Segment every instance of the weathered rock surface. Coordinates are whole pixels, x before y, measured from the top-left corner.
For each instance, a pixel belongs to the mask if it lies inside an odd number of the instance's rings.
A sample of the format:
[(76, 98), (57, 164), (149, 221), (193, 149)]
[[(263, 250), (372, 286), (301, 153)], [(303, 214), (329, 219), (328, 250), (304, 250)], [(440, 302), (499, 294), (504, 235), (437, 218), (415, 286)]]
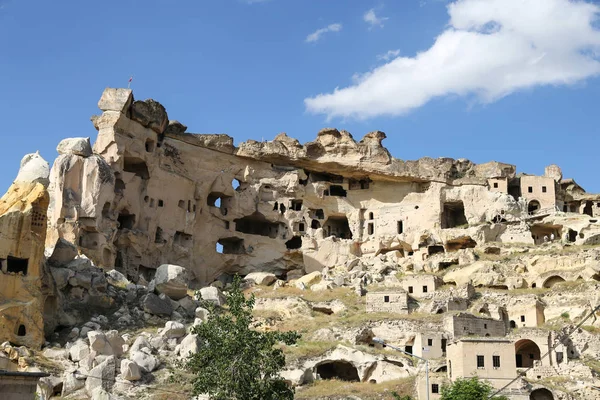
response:
[(175, 300), (179, 300), (187, 296), (187, 289), (188, 277), (186, 269), (177, 265), (163, 264), (156, 271), (155, 280), (156, 288), (159, 292), (164, 294)]
[(93, 154), (92, 149), (90, 142), (90, 137), (86, 138), (70, 138), (64, 139), (58, 144), (57, 149), (58, 154), (71, 154), (80, 156), (84, 157), (88, 157)]

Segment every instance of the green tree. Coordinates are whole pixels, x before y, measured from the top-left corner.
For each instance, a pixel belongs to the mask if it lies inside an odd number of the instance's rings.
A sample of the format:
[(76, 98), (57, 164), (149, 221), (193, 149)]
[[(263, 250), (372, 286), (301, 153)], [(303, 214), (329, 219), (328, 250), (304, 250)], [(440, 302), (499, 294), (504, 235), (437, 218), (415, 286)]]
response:
[[(486, 400), (494, 393), (495, 389), (487, 382), (481, 381), (476, 377), (470, 378), (459, 378), (451, 385), (442, 387), (441, 394), (441, 400)], [(504, 396), (494, 396), (492, 400), (508, 400), (508, 398)]]
[(189, 357), (185, 363), (186, 369), (194, 374), (193, 387), (193, 395), (208, 394), (211, 400), (293, 400), (294, 390), (288, 387), (279, 374), (285, 365), (285, 357), (281, 349), (276, 347), (277, 343), (295, 344), (300, 336), (295, 332), (261, 332), (256, 330), (260, 324), (253, 320), (252, 312), (255, 302), (254, 295), (247, 299), (241, 289), (241, 278), (236, 276), (230, 290), (225, 293), (227, 304), (227, 308), (220, 308), (207, 303), (210, 313), (206, 323), (194, 326), (192, 331), (197, 335), (201, 344), (199, 352)]

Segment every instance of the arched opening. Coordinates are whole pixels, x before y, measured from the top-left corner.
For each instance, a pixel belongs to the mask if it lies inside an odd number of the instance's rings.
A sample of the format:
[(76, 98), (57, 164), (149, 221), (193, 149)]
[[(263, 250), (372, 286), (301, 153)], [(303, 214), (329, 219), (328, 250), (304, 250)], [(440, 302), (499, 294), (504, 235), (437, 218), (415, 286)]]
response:
[(20, 324), (17, 329), (17, 336), (18, 336), (22, 337), (26, 335), (26, 329), (25, 325), (21, 324)]
[(545, 288), (551, 288), (558, 283), (565, 282), (565, 279), (559, 276), (551, 276), (545, 280), (542, 286)]
[(541, 209), (541, 206), (538, 200), (533, 200), (529, 202), (528, 207), (528, 212), (529, 214), (533, 214), (537, 212)]
[(535, 342), (528, 339), (521, 339), (515, 343), (516, 360), (516, 364), (517, 368), (526, 368), (533, 367), (535, 361), (541, 360), (541, 353), (540, 349)]
[(516, 328), (516, 322), (513, 320), (511, 320), (510, 323), (510, 328)]
[(319, 229), (321, 226), (320, 222), (318, 220), (314, 219), (311, 222), (311, 228), (314, 229)]
[(336, 379), (344, 381), (355, 382), (359, 382), (360, 380), (357, 369), (352, 363), (345, 361), (328, 361), (321, 364), (316, 367), (317, 371), (317, 375), (322, 379)]
[(575, 231), (571, 229), (569, 229), (568, 234), (568, 241), (571, 242), (575, 242), (577, 238), (578, 232)]
[(444, 366), (441, 366), (435, 370), (433, 371), (436, 372), (447, 372), (448, 368), (446, 365), (442, 365)]
[(533, 391), (530, 395), (530, 400), (554, 400), (554, 398), (552, 392), (547, 389), (543, 388), (541, 388)]
[(373, 212), (369, 212), (369, 220), (373, 220), (374, 219), (374, 215)]

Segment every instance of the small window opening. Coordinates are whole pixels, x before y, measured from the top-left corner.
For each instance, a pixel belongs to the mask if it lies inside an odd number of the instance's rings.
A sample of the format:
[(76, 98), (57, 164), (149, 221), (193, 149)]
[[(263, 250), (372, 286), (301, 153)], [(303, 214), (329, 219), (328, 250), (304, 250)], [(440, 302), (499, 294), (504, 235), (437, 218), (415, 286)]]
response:
[(154, 141), (150, 139), (147, 139), (145, 143), (145, 148), (147, 153), (148, 152), (150, 153), (154, 151), (156, 145)]
[(413, 286), (409, 286), (408, 289), (409, 294), (413, 293), (414, 289), (413, 290)]
[(313, 219), (311, 222), (311, 228), (314, 229), (319, 229), (321, 226), (320, 222), (317, 220)]
[(528, 188), (528, 193), (533, 193), (533, 188), (534, 187), (530, 186)]
[(390, 298), (389, 295), (385, 295), (384, 297), (384, 301), (385, 303), (389, 303), (390, 302)]
[(193, 247), (193, 235), (189, 234), (183, 232), (177, 231), (174, 236), (174, 238), (173, 243), (182, 247), (189, 248)]
[(315, 212), (315, 217), (318, 219), (324, 219), (324, 213), (323, 209), (317, 209)]
[(500, 356), (496, 355), (494, 355), (493, 358), (493, 367), (496, 368), (500, 368)]
[(493, 185), (494, 188), (498, 188), (499, 186), (497, 182), (494, 182)]
[(155, 243), (163, 243), (167, 241), (163, 238), (163, 232), (162, 228), (158, 227), (156, 228), (155, 237)]
[(546, 186), (542, 186), (542, 192), (545, 193), (547, 192), (547, 187)]
[(433, 339), (428, 339), (427, 341), (427, 345), (429, 346), (433, 346)]
[(447, 339), (442, 339), (441, 342), (441, 349), (443, 353), (446, 353), (447, 345)]
[(369, 223), (368, 226), (368, 233), (369, 235), (373, 235), (374, 233), (374, 225), (373, 223)]
[(511, 320), (510, 323), (510, 328), (516, 328), (516, 322), (513, 320)]
[(279, 203), (277, 202), (275, 202), (273, 207), (273, 211), (278, 211), (279, 205)]
[(7, 268), (7, 272), (12, 273), (22, 273), (23, 275), (27, 275), (28, 269), (28, 259), (13, 257), (8, 255), (6, 262)]
[(431, 389), (432, 394), (438, 394), (439, 392), (439, 384), (432, 384)]
[(232, 188), (237, 191), (239, 191), (241, 184), (239, 180), (234, 178), (232, 181)]
[(160, 199), (158, 201), (158, 207), (164, 207), (164, 201)]
[(279, 206), (280, 213), (283, 215), (285, 213), (286, 209), (285, 205), (282, 202)]
[(408, 352), (406, 353), (412, 354), (413, 350), (413, 346), (408, 345), (406, 346), (405, 347), (405, 352)]
[(525, 315), (521, 315), (520, 318), (521, 322), (525, 322)]
[(398, 234), (402, 234), (403, 232), (403, 221), (397, 221), (397, 232)]
[(303, 202), (302, 200), (291, 200), (290, 202), (290, 206), (289, 208), (294, 211), (301, 211)]
[(343, 189), (343, 187), (339, 185), (331, 185), (329, 189), (330, 196), (345, 197), (347, 196), (347, 191)]
[(484, 356), (482, 355), (477, 355), (477, 368), (483, 368), (485, 367), (484, 360)]
[(185, 209), (185, 201), (183, 200), (179, 200), (178, 205), (179, 208), (184, 209)]
[(300, 232), (304, 232), (305, 230), (305, 224), (303, 223), (299, 223), (298, 228), (298, 229)]
[(428, 291), (428, 286), (423, 286), (422, 290), (423, 288), (423, 293), (427, 293)]
[(373, 212), (369, 212), (369, 220), (373, 220), (374, 218), (374, 214)]

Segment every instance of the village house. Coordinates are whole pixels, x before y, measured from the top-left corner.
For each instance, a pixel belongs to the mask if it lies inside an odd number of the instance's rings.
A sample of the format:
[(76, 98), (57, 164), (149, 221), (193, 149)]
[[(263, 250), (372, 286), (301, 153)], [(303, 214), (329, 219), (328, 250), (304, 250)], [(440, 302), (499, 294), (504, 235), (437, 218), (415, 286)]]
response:
[(425, 274), (420, 274), (418, 275), (409, 275), (405, 277), (402, 281), (402, 286), (407, 293), (411, 296), (419, 297), (430, 294), (434, 292), (442, 285), (442, 281), (439, 277), (435, 275)]
[(393, 291), (372, 292), (366, 294), (366, 312), (370, 313), (379, 312), (384, 312), (402, 314), (409, 314), (408, 301), (408, 294), (401, 290)]

